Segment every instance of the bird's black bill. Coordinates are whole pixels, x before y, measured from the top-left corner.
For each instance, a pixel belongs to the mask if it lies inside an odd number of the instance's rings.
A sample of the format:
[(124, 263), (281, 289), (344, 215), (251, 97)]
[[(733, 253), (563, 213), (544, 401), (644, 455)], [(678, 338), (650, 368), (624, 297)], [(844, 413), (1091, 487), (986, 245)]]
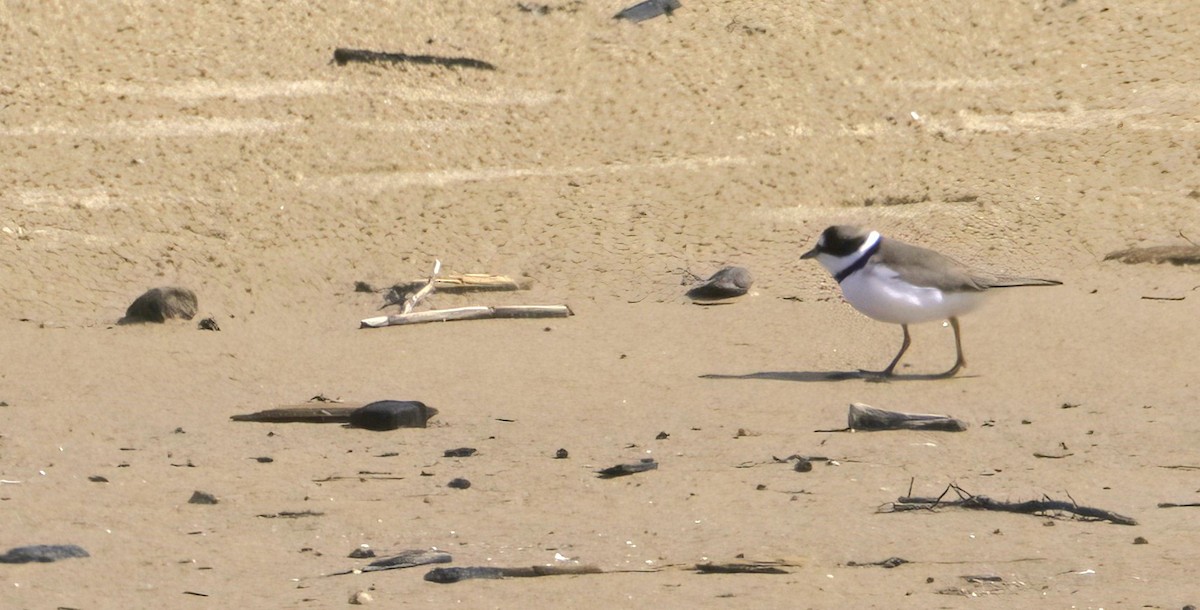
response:
[(800, 259), (808, 259), (816, 257), (819, 253), (818, 248), (814, 247), (814, 248), (806, 252), (800, 256)]

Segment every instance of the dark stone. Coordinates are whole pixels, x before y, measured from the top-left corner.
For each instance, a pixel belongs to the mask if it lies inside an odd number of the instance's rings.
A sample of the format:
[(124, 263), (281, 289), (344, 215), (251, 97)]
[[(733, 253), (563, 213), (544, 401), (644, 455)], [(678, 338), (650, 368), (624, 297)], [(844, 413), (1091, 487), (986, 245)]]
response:
[(350, 424), (355, 427), (378, 431), (386, 431), (402, 428), (425, 428), (428, 421), (439, 412), (419, 401), (406, 401), (384, 400), (371, 403), (355, 410), (350, 415)]
[(197, 504), (214, 505), (218, 503), (217, 498), (212, 494), (201, 491), (195, 491), (188, 501), (191, 504)]
[(460, 448), (444, 450), (444, 457), (469, 457), (473, 455), (478, 451), (475, 448), (465, 447)]
[(372, 549), (360, 546), (349, 553), (348, 557), (357, 559), (372, 558), (376, 557), (376, 553)]
[(468, 479), (462, 478), (455, 478), (450, 481), (447, 486), (454, 489), (468, 489), (471, 485)]
[(569, 452), (564, 448), (559, 448), (555, 453), (555, 459), (567, 459), (569, 456)]
[(86, 550), (76, 545), (33, 545), (13, 548), (0, 556), (0, 563), (47, 563), (69, 558), (82, 558), (91, 556)]
[(679, 0), (646, 0), (637, 4), (631, 6), (624, 9), (614, 16), (614, 19), (626, 19), (633, 22), (639, 22), (654, 18), (665, 14), (669, 16), (675, 10), (681, 8), (681, 4)]
[(748, 292), (753, 283), (751, 275), (745, 268), (729, 266), (720, 270), (702, 283), (687, 292), (687, 297), (698, 300), (714, 300), (742, 296)]
[(145, 322), (162, 323), (169, 319), (180, 319), (191, 320), (197, 312), (198, 304), (196, 294), (189, 289), (177, 287), (162, 287), (151, 289), (136, 299), (128, 308), (125, 315), (117, 324), (141, 323)]
[(216, 331), (220, 331), (220, 327), (214, 317), (209, 317), (201, 320), (198, 324), (198, 329), (203, 330)]

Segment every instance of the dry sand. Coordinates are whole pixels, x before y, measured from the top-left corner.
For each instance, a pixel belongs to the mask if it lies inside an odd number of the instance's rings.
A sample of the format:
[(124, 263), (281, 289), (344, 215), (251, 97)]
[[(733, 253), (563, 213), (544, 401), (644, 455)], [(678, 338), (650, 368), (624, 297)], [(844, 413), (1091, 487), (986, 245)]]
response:
[[(383, 607), (964, 607), (968, 595), (987, 607), (1174, 608), (1200, 601), (1194, 581), (1200, 541), (1196, 508), (1157, 509), (1158, 502), (1200, 502), (1196, 268), (1102, 262), (1112, 249), (1200, 240), (1200, 13), (1186, 2), (828, 2), (689, 1), (673, 16), (636, 25), (610, 20), (621, 4), (548, 0), (550, 12), (522, 12), (515, 2), (140, 2), (11, 2), (0, 5), (5, 67), (0, 80), (0, 401), (0, 549), (36, 543), (79, 543), (92, 555), (53, 564), (0, 566), (0, 608), (336, 608), (364, 589)], [(989, 270), (1055, 277), (1065, 286), (1004, 292), (963, 323), (969, 368), (953, 381), (810, 382), (811, 373), (883, 366), (899, 344), (900, 330), (854, 313), (820, 267), (797, 257), (830, 222), (864, 223)], [(352, 289), (358, 279), (379, 286), (424, 275), (438, 256), (449, 273), (501, 272), (533, 281), (528, 292), (480, 296), (434, 295), (430, 305), (568, 303), (578, 315), (565, 320), (464, 322), (375, 330), (356, 328), (383, 300)], [(321, 578), (366, 563), (345, 556), (363, 543), (382, 553), (433, 546), (453, 553), (456, 565), (530, 566), (566, 557), (609, 570), (664, 568), (661, 572), (432, 584), (421, 569)], [(431, 428), (380, 433), (331, 426), (230, 423), (233, 414), (302, 402), (317, 394), (360, 402), (386, 398), (422, 400), (442, 411)], [(1066, 498), (1136, 517), (1137, 527), (965, 510), (877, 515), (877, 508), (904, 494), (937, 495), (950, 483), (1000, 499)], [(162, 284), (192, 287), (222, 332), (199, 332), (193, 322), (118, 327), (113, 324), (141, 291)], [(854, 400), (889, 409), (948, 413), (971, 422), (967, 433), (813, 433), (840, 425)], [(472, 57), (496, 63), (498, 71), (330, 64), (336, 46)], [(754, 294), (729, 305), (701, 307), (682, 299), (684, 269), (705, 275), (729, 263), (755, 273)], [(941, 370), (954, 359), (949, 329), (919, 326), (903, 374)], [(788, 575), (695, 575), (686, 565), (744, 557), (798, 559)], [(593, 470), (648, 455), (661, 461), (657, 472), (599, 481)], [(796, 453), (837, 459), (806, 474), (762, 462)], [(894, 569), (846, 566), (893, 556), (914, 562)], [(309, 510), (322, 516), (271, 520), (258, 514)], [(218, 496), (214, 507), (186, 503), (195, 489)], [(478, 456), (447, 460), (443, 449), (476, 446)], [(1001, 581), (973, 585), (963, 575), (996, 575)], [(358, 472), (389, 473), (393, 480), (358, 480)], [(473, 481), (468, 491), (445, 487), (456, 476)]]

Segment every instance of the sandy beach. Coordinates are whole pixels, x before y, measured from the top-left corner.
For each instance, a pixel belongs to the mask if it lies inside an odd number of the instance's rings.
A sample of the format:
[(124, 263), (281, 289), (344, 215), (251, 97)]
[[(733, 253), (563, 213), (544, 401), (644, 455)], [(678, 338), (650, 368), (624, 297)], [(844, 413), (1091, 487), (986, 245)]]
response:
[[(1200, 508), (1158, 505), (1199, 503), (1200, 275), (1195, 266), (1104, 261), (1113, 250), (1200, 241), (1200, 12), (1180, 2), (773, 3), (687, 0), (674, 14), (636, 24), (611, 18), (625, 5), (585, 0), (352, 3), (132, 1), (119, 3), (11, 2), (0, 6), (6, 60), (0, 90), (0, 548), (75, 543), (91, 555), (52, 563), (0, 564), (0, 608), (339, 608), (365, 593), (377, 607), (538, 608), (1177, 608), (1200, 603), (1193, 570), (1200, 557)], [(854, 312), (818, 263), (798, 259), (828, 224), (861, 224), (992, 272), (1060, 279), (1062, 286), (1002, 290), (962, 321), (967, 368), (952, 380), (915, 379), (954, 362), (953, 332), (942, 324), (913, 326), (913, 345), (891, 383), (828, 379), (826, 374), (883, 367), (900, 346), (901, 330)], [(467, 321), (360, 330), (358, 320), (382, 314), (386, 287), (426, 276), (438, 258), (446, 274), (489, 273), (520, 279), (524, 291), (431, 295), (419, 308), (565, 303), (571, 318)], [(440, 411), (427, 428), (376, 432), (327, 424), (233, 422), (232, 415), (308, 402), (318, 395), (350, 405), (385, 399), (422, 401)], [(364, 544), (383, 558), (408, 549), (442, 549), (461, 567), (594, 566), (607, 573), (431, 584), (425, 567), (330, 576), (371, 562), (347, 556)], [(957, 508), (888, 513), (900, 496), (940, 496), (950, 485), (1001, 501), (1067, 500), (1133, 517), (1138, 525)], [(889, 410), (948, 414), (968, 422), (966, 432), (837, 432), (856, 401)], [(133, 298), (155, 286), (188, 286), (200, 298), (197, 319), (117, 326)], [(721, 304), (696, 304), (683, 295), (692, 281), (731, 264), (751, 270), (751, 293)], [(496, 68), (333, 63), (336, 47), (481, 60)], [(695, 564), (777, 560), (783, 574), (697, 574)], [(657, 470), (602, 480), (596, 470), (654, 457)], [(806, 473), (777, 458), (818, 457)], [(213, 494), (215, 505), (188, 503), (195, 490)], [(908, 561), (899, 567), (857, 566), (894, 557)], [(478, 449), (472, 457), (443, 457), (458, 446)], [(196, 329), (209, 316), (220, 332)]]

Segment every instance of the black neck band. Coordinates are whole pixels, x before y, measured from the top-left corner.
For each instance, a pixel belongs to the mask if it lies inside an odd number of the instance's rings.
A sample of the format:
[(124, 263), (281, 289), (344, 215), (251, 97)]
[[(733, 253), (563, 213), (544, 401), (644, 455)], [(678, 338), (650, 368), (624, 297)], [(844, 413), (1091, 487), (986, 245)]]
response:
[(863, 268), (867, 263), (869, 258), (876, 253), (879, 249), (882, 238), (878, 238), (871, 247), (866, 250), (863, 254), (850, 265), (835, 275), (836, 281), (840, 284), (853, 273)]

